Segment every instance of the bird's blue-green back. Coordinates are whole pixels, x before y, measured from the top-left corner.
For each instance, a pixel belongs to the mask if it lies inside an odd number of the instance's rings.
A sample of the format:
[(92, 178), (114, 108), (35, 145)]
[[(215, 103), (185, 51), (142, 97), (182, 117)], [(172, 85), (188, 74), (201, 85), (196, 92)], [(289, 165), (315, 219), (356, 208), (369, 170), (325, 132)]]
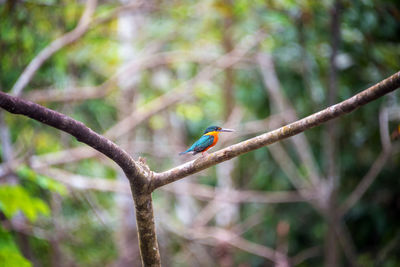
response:
[(193, 151), (195, 152), (192, 154), (196, 154), (203, 151), (207, 148), (213, 143), (214, 139), (215, 138), (211, 135), (203, 135), (200, 139), (193, 144), (193, 145), (186, 151), (182, 153), (187, 153)]

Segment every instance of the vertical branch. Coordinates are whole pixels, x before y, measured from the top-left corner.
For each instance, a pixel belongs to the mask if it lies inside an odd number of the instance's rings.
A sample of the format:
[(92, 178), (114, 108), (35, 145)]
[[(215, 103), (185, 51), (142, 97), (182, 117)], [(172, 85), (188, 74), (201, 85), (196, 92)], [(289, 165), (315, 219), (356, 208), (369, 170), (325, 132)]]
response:
[(12, 159), (13, 154), (12, 149), (13, 151), (11, 142), (9, 129), (4, 119), (4, 112), (0, 110), (0, 136), (2, 151), (2, 161), (7, 163), (8, 162), (12, 160)]
[(340, 208), (340, 214), (343, 215), (351, 209), (359, 200), (367, 190), (374, 181), (390, 157), (391, 153), (391, 149), (383, 150), (372, 165), (370, 169), (350, 195)]
[[(211, 210), (215, 212), (216, 225), (223, 227), (228, 227), (234, 224), (238, 218), (238, 205), (235, 203), (228, 203), (221, 201), (215, 200), (210, 203)], [(224, 70), (223, 99), (224, 108), (223, 113), (224, 121), (229, 124), (233, 113), (235, 102), (233, 91), (234, 83), (234, 69), (230, 66)], [(234, 24), (233, 4), (231, 0), (222, 0), (225, 10), (222, 23), (224, 24), (221, 29), (222, 33), (222, 46), (225, 54), (231, 53), (234, 49), (232, 37), (232, 31)], [(232, 160), (223, 163), (217, 166), (216, 170), (218, 190), (222, 191), (232, 189), (234, 186), (233, 176), (236, 160)], [(218, 266), (232, 266), (233, 262), (233, 257), (231, 249), (223, 241), (214, 249), (218, 255)]]
[[(277, 110), (282, 113), (282, 117), (285, 123), (289, 123), (298, 119), (298, 117), (294, 109), (288, 99), (284, 96), (280, 82), (276, 73), (274, 64), (271, 55), (264, 53), (257, 55), (257, 61), (259, 65), (263, 78), (266, 89), (270, 95), (273, 102), (276, 106)], [(311, 149), (304, 134), (300, 134), (290, 139), (299, 157), (306, 168), (311, 184), (317, 186), (320, 182), (318, 170), (312, 154)]]
[[(224, 70), (225, 77), (223, 87), (224, 110), (223, 114), (226, 124), (233, 124), (239, 116), (234, 117), (237, 112), (232, 113), (235, 103), (233, 92), (234, 80), (234, 69), (230, 66)], [(224, 0), (223, 3), (226, 9), (224, 13), (222, 35), (223, 33), (223, 40), (222, 44), (225, 54), (229, 54), (233, 51), (232, 28), (234, 21), (233, 8), (231, 0)], [(218, 166), (217, 167), (217, 171), (218, 187), (222, 190), (232, 188), (234, 183), (232, 177), (235, 161), (229, 161)], [(233, 224), (237, 217), (237, 207), (235, 204), (231, 204), (218, 202), (221, 211), (216, 214), (216, 219), (217, 225), (221, 226), (221, 227)], [(227, 125), (225, 126), (235, 128), (234, 125)]]
[(311, 59), (308, 53), (307, 48), (307, 44), (306, 29), (305, 27), (307, 23), (311, 18), (310, 11), (306, 10), (302, 10), (298, 17), (296, 17), (296, 24), (298, 36), (298, 41), (300, 46), (301, 52), (301, 74), (304, 86), (314, 102), (314, 107), (316, 102), (321, 103), (322, 93), (317, 87), (313, 85), (313, 79), (315, 75), (312, 68)]
[(63, 256), (60, 244), (62, 244), (62, 239), (64, 234), (62, 224), (61, 226), (62, 221), (60, 217), (62, 208), (60, 196), (56, 193), (51, 193), (50, 203), (52, 216), (51, 219), (53, 226), (53, 231), (52, 238), (50, 241), (52, 251), (51, 256), (51, 262), (52, 266), (57, 266), (62, 267), (67, 266), (71, 263), (68, 263), (67, 259)]
[[(4, 113), (1, 109), (0, 114), (0, 143), (2, 151), (1, 157), (3, 162), (5, 163), (6, 168), (9, 168), (13, 161), (14, 154), (14, 150), (10, 134), (10, 129), (7, 124), (4, 117)], [(17, 243), (22, 253), (25, 257), (31, 261), (35, 260), (33, 256), (31, 247), (28, 241), (28, 238), (26, 234), (18, 231), (16, 234)], [(17, 176), (13, 170), (4, 178), (6, 179), (1, 179), (0, 183), (5, 183), (14, 185), (19, 184), (19, 180)], [(18, 214), (10, 219), (11, 225), (21, 224), (19, 225), (26, 224), (27, 220), (22, 214)]]
[[(341, 221), (341, 219), (333, 220), (332, 218), (338, 217), (336, 203), (336, 192), (339, 182), (337, 160), (337, 121), (333, 120), (327, 123), (324, 135), (325, 149), (325, 154), (327, 173), (327, 186), (328, 191), (327, 202), (327, 208), (330, 212), (326, 212), (328, 217), (332, 217), (328, 226), (326, 233), (325, 248), (325, 266), (338, 266), (339, 256), (337, 241), (337, 236), (333, 230), (334, 224)], [(335, 0), (333, 7), (331, 9), (331, 23), (330, 27), (331, 37), (331, 51), (330, 60), (329, 79), (327, 99), (328, 105), (332, 105), (336, 102), (338, 93), (337, 68), (336, 59), (340, 42), (340, 14), (341, 4), (340, 0)]]
[(287, 258), (289, 244), (288, 241), (288, 236), (290, 229), (290, 225), (287, 221), (283, 220), (282, 220), (280, 221), (279, 221), (276, 227), (277, 238), (276, 245), (276, 250), (286, 257)]
[[(134, 194), (135, 207), (136, 213), (136, 217), (139, 240), (139, 243), (142, 261), (142, 266), (161, 266), (161, 262), (155, 228), (153, 209), (151, 193), (143, 193), (139, 194)], [(136, 190), (132, 184), (131, 187), (133, 192)]]
[[(223, 88), (224, 92), (225, 106), (224, 114), (225, 120), (229, 117), (232, 112), (234, 105), (233, 89), (234, 75), (233, 68), (230, 66), (225, 69), (225, 79)], [(225, 0), (225, 5), (227, 6), (228, 14), (224, 17), (223, 42), (223, 47), (226, 54), (230, 53), (233, 49), (233, 43), (231, 34), (233, 22), (232, 8), (232, 4), (230, 0)]]
[[(336, 245), (338, 239), (340, 244), (349, 263), (349, 266), (358, 267), (357, 261), (357, 257), (354, 245), (349, 232), (346, 226), (338, 215), (337, 209), (333, 215), (330, 211), (326, 211), (322, 213), (325, 217), (333, 236)], [(339, 266), (337, 265), (327, 265), (333, 263), (326, 260), (325, 266)], [(334, 263), (338, 265), (338, 258), (336, 258), (337, 262)], [(337, 247), (336, 250), (337, 253)]]
[[(337, 100), (338, 91), (337, 70), (336, 59), (338, 51), (340, 40), (340, 14), (341, 4), (340, 0), (336, 0), (332, 8), (331, 13), (331, 37), (332, 35), (331, 43), (331, 47), (332, 51), (330, 57), (330, 63), (328, 91), (328, 106), (335, 104)], [(338, 177), (336, 160), (337, 134), (337, 121), (333, 120), (327, 123), (325, 139), (326, 143), (327, 175), (328, 179), (331, 183), (332, 186), (336, 187)]]
[[(115, 267), (139, 266), (141, 262), (140, 257), (140, 249), (138, 243), (138, 234), (136, 229), (135, 212), (134, 206), (132, 202), (132, 195), (125, 195), (117, 194), (115, 200), (117, 205), (118, 223), (118, 228), (115, 240), (118, 247), (118, 259)], [(138, 52), (136, 48), (133, 44), (134, 40), (139, 37), (140, 19), (136, 18), (144, 15), (140, 14), (136, 14), (133, 12), (123, 12), (118, 15), (118, 26), (119, 56), (122, 62), (120, 68), (121, 70), (125, 68), (127, 64), (137, 58)], [(140, 78), (139, 73), (134, 73), (128, 77), (116, 76), (119, 89), (118, 100), (118, 117), (119, 121), (132, 112), (133, 109), (136, 108), (136, 95), (137, 93), (135, 89)], [(132, 146), (132, 142), (137, 134), (133, 131), (128, 135), (123, 136), (119, 141), (123, 147), (125, 147), (128, 153), (132, 155), (134, 151)], [(117, 180), (123, 181), (125, 178), (122, 172), (118, 172)]]

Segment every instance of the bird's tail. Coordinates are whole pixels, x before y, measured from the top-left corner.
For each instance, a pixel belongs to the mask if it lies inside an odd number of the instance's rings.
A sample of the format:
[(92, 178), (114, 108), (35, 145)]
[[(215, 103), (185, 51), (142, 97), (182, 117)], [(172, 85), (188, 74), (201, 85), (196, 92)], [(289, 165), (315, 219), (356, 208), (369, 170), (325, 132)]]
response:
[(185, 152), (180, 152), (179, 155), (183, 155), (189, 152), (190, 151), (183, 151)]

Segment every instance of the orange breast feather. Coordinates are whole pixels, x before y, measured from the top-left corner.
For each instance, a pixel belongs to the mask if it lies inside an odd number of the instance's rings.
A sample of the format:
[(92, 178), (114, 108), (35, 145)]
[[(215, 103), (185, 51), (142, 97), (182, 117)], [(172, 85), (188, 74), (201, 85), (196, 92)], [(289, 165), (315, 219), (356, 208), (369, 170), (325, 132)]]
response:
[(218, 136), (219, 132), (210, 132), (205, 135), (212, 135), (214, 138), (213, 142), (209, 147), (204, 150), (205, 151), (206, 151), (215, 145), (218, 141)]

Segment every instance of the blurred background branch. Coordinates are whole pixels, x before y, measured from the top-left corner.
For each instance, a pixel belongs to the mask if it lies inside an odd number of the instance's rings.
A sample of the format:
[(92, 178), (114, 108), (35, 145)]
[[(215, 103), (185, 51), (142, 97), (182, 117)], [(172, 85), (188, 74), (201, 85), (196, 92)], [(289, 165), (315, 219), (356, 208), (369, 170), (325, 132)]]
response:
[[(191, 159), (177, 156), (211, 124), (236, 129), (235, 134), (222, 135), (214, 151), (272, 130), (341, 101), (399, 71), (399, 45), (400, 6), (396, 1), (322, 2), (259, 1), (254, 2), (222, 0), (191, 2), (171, 2), (127, 0), (111, 1), (0, 0), (0, 90), (12, 92), (83, 122), (98, 133), (104, 133), (135, 158), (144, 157), (152, 170), (167, 170)], [(398, 141), (400, 120), (399, 92), (394, 92), (324, 127), (316, 127), (298, 136), (246, 154), (156, 190), (153, 194), (158, 239), (163, 266), (315, 266), (328, 265), (391, 266), (400, 261), (398, 252), (399, 220), (398, 174), (400, 170)], [(98, 152), (80, 144), (66, 135), (31, 121), (0, 112), (0, 264), (20, 266), (135, 266), (140, 264), (135, 220), (129, 186), (117, 165)], [(200, 225), (201, 236), (195, 238), (196, 224)]]
[(18, 79), (11, 90), (12, 90), (13, 95), (19, 96), (24, 88), (30, 81), (34, 75), (43, 63), (56, 52), (61, 49), (65, 46), (71, 44), (77, 40), (89, 29), (89, 25), (91, 21), (97, 5), (97, 0), (87, 0), (85, 9), (75, 29), (70, 32), (63, 35), (57, 39), (52, 42), (41, 51), (29, 64)]

